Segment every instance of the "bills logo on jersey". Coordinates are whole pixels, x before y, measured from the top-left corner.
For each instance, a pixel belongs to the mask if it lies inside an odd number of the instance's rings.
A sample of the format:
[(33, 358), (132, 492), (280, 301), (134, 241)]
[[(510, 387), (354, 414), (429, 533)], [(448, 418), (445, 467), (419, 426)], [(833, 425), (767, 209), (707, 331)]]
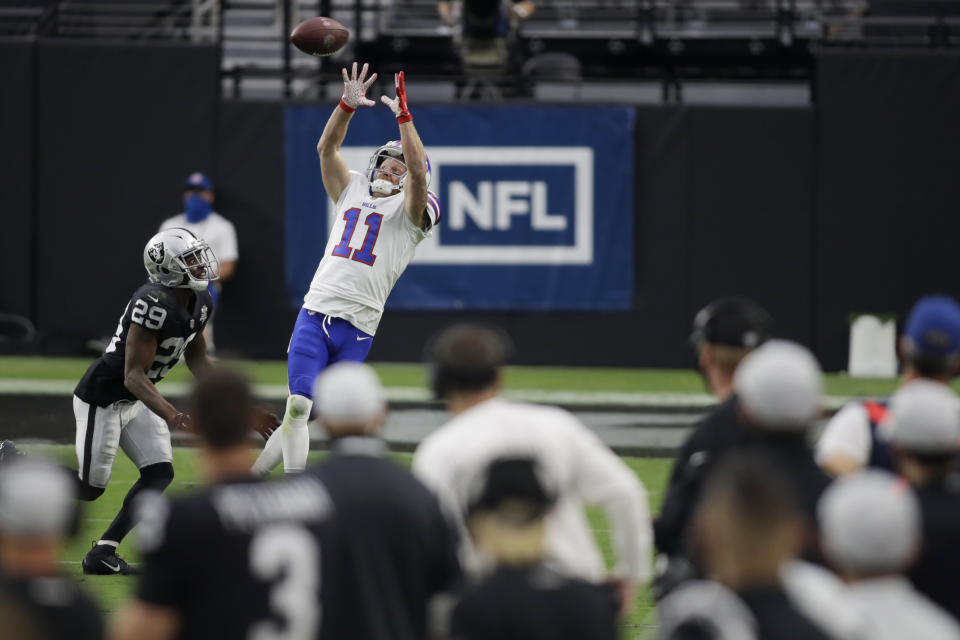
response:
[(158, 242), (150, 247), (148, 250), (148, 256), (154, 263), (159, 264), (163, 262), (165, 255), (165, 251), (164, 246), (162, 242)]

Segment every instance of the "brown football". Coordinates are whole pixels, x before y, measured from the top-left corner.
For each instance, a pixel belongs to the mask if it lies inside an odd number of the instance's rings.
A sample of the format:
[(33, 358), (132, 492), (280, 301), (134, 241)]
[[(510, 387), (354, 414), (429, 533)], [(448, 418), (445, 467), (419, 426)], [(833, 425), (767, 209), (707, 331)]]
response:
[(328, 56), (340, 50), (348, 42), (349, 34), (346, 28), (336, 20), (325, 17), (317, 17), (306, 20), (295, 27), (290, 36), (291, 43), (303, 52), (320, 57)]

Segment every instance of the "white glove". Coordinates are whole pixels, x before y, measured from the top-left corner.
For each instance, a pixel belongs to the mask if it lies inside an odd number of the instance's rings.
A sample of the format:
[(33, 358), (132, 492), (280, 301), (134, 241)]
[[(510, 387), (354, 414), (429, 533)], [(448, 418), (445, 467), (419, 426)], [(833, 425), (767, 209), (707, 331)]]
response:
[(375, 106), (375, 102), (366, 98), (365, 95), (366, 90), (373, 84), (377, 77), (375, 72), (369, 79), (365, 79), (368, 69), (368, 64), (364, 63), (358, 79), (357, 70), (357, 61), (352, 64), (352, 75), (348, 77), (347, 68), (342, 68), (342, 74), (344, 85), (343, 94), (341, 98), (341, 105), (345, 107), (347, 111), (353, 111), (360, 106)]

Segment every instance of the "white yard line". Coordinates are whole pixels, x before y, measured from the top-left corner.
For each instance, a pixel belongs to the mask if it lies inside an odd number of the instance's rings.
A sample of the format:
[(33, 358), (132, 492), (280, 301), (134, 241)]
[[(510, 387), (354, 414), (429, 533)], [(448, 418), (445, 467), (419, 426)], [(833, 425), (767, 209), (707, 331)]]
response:
[[(716, 400), (710, 395), (699, 393), (651, 392), (620, 392), (553, 390), (507, 390), (505, 396), (523, 401), (572, 406), (616, 406), (628, 408), (645, 408), (668, 407), (702, 409), (715, 404)], [(44, 380), (0, 379), (0, 394), (18, 394), (70, 396), (76, 385), (75, 380)], [(390, 402), (426, 402), (432, 399), (431, 393), (425, 388), (413, 387), (389, 387), (384, 390)], [(255, 394), (262, 399), (281, 400), (287, 397), (286, 385), (270, 385), (256, 384), (254, 388)], [(191, 383), (167, 382), (159, 385), (160, 390), (172, 396), (182, 396), (188, 394)], [(828, 396), (826, 408), (837, 409), (848, 401), (850, 397)]]

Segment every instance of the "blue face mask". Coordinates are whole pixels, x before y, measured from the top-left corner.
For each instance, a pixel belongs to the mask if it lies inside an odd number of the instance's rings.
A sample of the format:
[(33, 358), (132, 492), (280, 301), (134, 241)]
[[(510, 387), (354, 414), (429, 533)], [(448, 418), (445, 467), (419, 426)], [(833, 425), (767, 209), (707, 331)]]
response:
[(206, 219), (212, 211), (212, 205), (199, 194), (193, 193), (187, 199), (185, 205), (185, 212), (187, 221), (193, 223), (199, 223)]

